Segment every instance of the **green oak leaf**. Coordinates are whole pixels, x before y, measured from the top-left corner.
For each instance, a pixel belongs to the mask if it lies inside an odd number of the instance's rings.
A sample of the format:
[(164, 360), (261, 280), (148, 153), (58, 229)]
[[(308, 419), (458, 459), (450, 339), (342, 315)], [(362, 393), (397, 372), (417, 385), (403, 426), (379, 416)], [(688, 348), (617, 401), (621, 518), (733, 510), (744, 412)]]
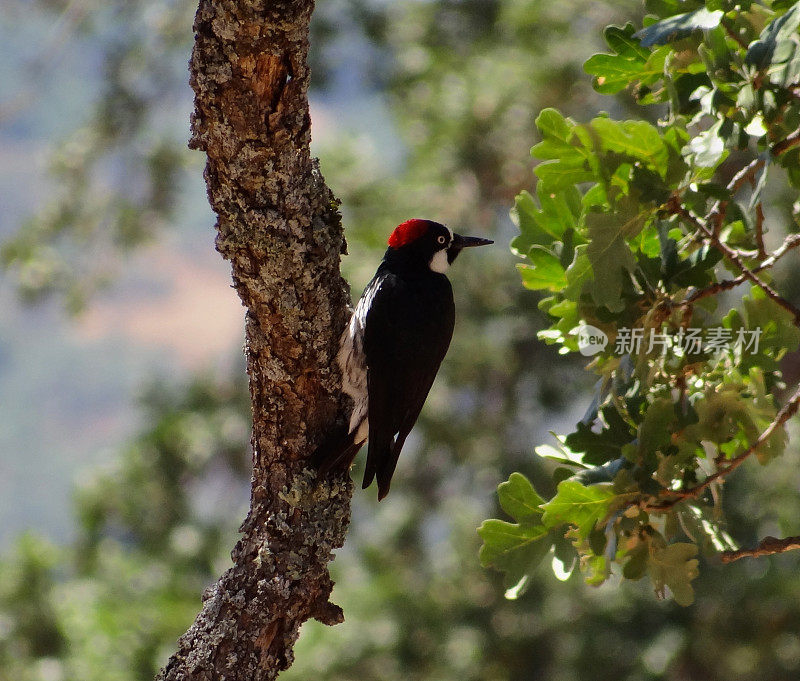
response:
[(602, 149), (626, 155), (643, 162), (662, 175), (666, 170), (668, 155), (667, 148), (656, 128), (646, 121), (629, 120), (625, 121), (617, 121), (604, 117), (598, 117), (591, 122), (591, 126), (599, 136)]
[(673, 425), (677, 420), (674, 405), (671, 399), (666, 397), (656, 399), (648, 406), (638, 430), (639, 450), (640, 455), (646, 458), (653, 455), (660, 449), (670, 444), (672, 433), (674, 429)]
[(725, 142), (721, 135), (722, 128), (726, 120), (720, 120), (706, 130), (693, 137), (684, 148), (683, 153), (687, 156), (693, 157), (694, 164), (701, 168), (715, 168), (727, 154), (725, 147)]
[(479, 552), (480, 563), (485, 567), (492, 567), (505, 573), (504, 582), (507, 589), (506, 597), (515, 598), (525, 591), (529, 575), (538, 565), (551, 548), (554, 539), (549, 530), (542, 522), (542, 499), (525, 476), (515, 472), (509, 479), (498, 486), (498, 496), (501, 507), (517, 522), (511, 523), (496, 519), (485, 520), (477, 531), (483, 542)]
[(624, 28), (612, 25), (607, 27), (604, 31), (604, 37), (607, 44), (612, 49), (621, 57), (631, 60), (638, 60), (644, 63), (650, 55), (650, 50), (642, 47), (639, 41), (633, 37), (635, 30), (634, 25), (629, 21)]
[(790, 87), (795, 84), (800, 80), (800, 39), (794, 35), (779, 42), (772, 60), (772, 65), (769, 70), (769, 80), (772, 84), (782, 88)]
[(543, 511), (540, 506), (545, 502), (538, 494), (527, 477), (520, 473), (514, 471), (506, 482), (501, 483), (498, 487), (498, 497), (502, 509), (518, 523), (533, 520), (542, 515)]
[[(693, 442), (699, 444), (703, 442), (715, 444), (721, 453), (729, 457), (737, 455), (756, 442), (763, 431), (773, 420), (777, 412), (772, 396), (766, 390), (761, 369), (753, 366), (746, 377), (731, 369), (726, 381), (709, 387), (704, 391), (703, 399), (697, 400), (694, 406), (699, 421), (686, 427), (684, 431), (686, 447)], [(786, 431), (780, 427), (754, 452), (762, 464), (782, 454), (786, 444)]]
[(698, 575), (698, 561), (695, 557), (699, 551), (695, 544), (683, 542), (677, 542), (664, 547), (651, 548), (648, 560), (648, 572), (655, 591), (661, 597), (665, 597), (665, 587), (669, 588), (673, 595), (674, 599), (679, 605), (686, 606), (691, 605), (694, 600), (694, 591), (691, 583)]
[(649, 555), (648, 544), (644, 541), (637, 543), (635, 547), (627, 551), (626, 556), (628, 558), (623, 567), (623, 576), (627, 579), (635, 581), (642, 578), (647, 570), (648, 561)]
[(565, 272), (558, 258), (551, 252), (540, 246), (533, 246), (527, 255), (532, 265), (522, 264), (516, 264), (522, 278), (523, 285), (527, 288), (534, 290), (540, 290), (545, 289), (554, 292), (561, 291), (567, 284)]
[(547, 108), (542, 110), (536, 119), (535, 123), (542, 137), (542, 141), (531, 149), (531, 156), (543, 160), (558, 160), (579, 162), (586, 159), (588, 153), (581, 147), (581, 142), (575, 133), (578, 126), (571, 119), (565, 118), (557, 109)]
[(634, 435), (626, 421), (621, 417), (614, 405), (604, 407), (601, 411), (606, 427), (595, 433), (593, 427), (582, 422), (578, 423), (576, 431), (566, 437), (565, 444), (571, 451), (584, 453), (582, 457), (583, 462), (590, 465), (599, 465), (622, 457), (622, 448), (634, 439)]
[(598, 555), (594, 554), (589, 556), (582, 561), (582, 570), (586, 573), (585, 582), (590, 585), (594, 586), (598, 586), (606, 581), (610, 573), (610, 567), (608, 559), (605, 555)]
[(556, 190), (584, 182), (595, 180), (595, 173), (591, 169), (586, 158), (566, 157), (558, 160), (539, 164), (535, 170), (536, 176), (550, 188)]
[[(786, 13), (769, 23), (764, 29), (757, 40), (749, 45), (745, 58), (745, 63), (761, 70), (766, 69), (775, 61), (776, 54), (780, 49), (787, 50), (783, 46), (794, 37), (800, 22), (800, 3), (796, 3)], [(779, 55), (785, 60), (786, 55)]]
[(770, 350), (773, 356), (778, 359), (788, 352), (792, 352), (797, 349), (800, 344), (800, 329), (795, 325), (792, 314), (768, 297), (761, 287), (753, 286), (749, 296), (745, 296), (742, 301), (744, 306), (747, 322), (747, 328), (751, 330), (760, 329), (759, 346), (760, 351)]
[[(581, 456), (570, 450), (561, 442), (559, 450), (548, 444), (537, 446), (534, 451), (537, 455), (563, 465), (585, 469), (588, 467), (583, 463)], [(558, 440), (562, 439), (559, 435)]]
[(490, 519), (483, 522), (477, 531), (483, 542), (479, 552), (479, 559), (483, 567), (491, 567), (504, 572), (504, 583), (511, 596), (516, 597), (522, 593), (526, 584), (528, 574), (535, 569), (551, 548), (553, 539), (548, 528), (540, 523), (511, 523), (496, 519)]
[(714, 518), (712, 511), (704, 507), (703, 508), (690, 504), (682, 504), (676, 508), (676, 512), (680, 517), (681, 526), (691, 538), (702, 545), (704, 552), (713, 553), (738, 549), (737, 545), (727, 532), (721, 527), (718, 519)]
[(636, 261), (626, 241), (638, 235), (645, 223), (647, 216), (646, 212), (639, 212), (639, 206), (635, 201), (629, 200), (620, 205), (615, 213), (587, 213), (585, 219), (589, 241), (586, 254), (591, 264), (595, 284), (592, 288), (592, 296), (597, 304), (605, 306), (611, 312), (621, 312), (625, 306), (621, 296), (625, 280), (636, 267)]
[(542, 141), (531, 149), (531, 155), (546, 162), (537, 165), (535, 173), (550, 191), (567, 188), (572, 185), (593, 180), (595, 176), (591, 163), (593, 155), (590, 144), (587, 149), (585, 134), (581, 134), (581, 126), (577, 126), (573, 121), (564, 117), (555, 109), (547, 108), (540, 113), (536, 120), (537, 127), (542, 136)]
[(510, 247), (512, 252), (521, 257), (525, 257), (532, 246), (536, 244), (550, 245), (551, 240), (546, 238), (539, 225), (538, 216), (540, 212), (532, 195), (524, 190), (515, 197), (515, 204), (510, 213), (511, 218), (521, 233), (511, 240)]
[(511, 251), (520, 256), (527, 256), (530, 248), (537, 245), (550, 247), (556, 240), (563, 240), (567, 231), (578, 229), (581, 210), (581, 197), (575, 185), (565, 187), (557, 192), (550, 191), (545, 187), (545, 183), (540, 182), (537, 187), (537, 201), (528, 191), (523, 191), (515, 198), (515, 205), (511, 212), (512, 219), (519, 229), (521, 234), (511, 241)]
[[(759, 434), (765, 430), (774, 419), (777, 414), (777, 409), (774, 398), (766, 389), (763, 370), (759, 367), (751, 367), (746, 380), (747, 385), (743, 400), (748, 409), (748, 415), (754, 424), (754, 428)], [(776, 428), (770, 437), (756, 448), (755, 453), (758, 460), (762, 465), (783, 454), (788, 440), (788, 436), (785, 428)], [(752, 433), (745, 431), (748, 446), (754, 442), (754, 437), (750, 437)]]
[(540, 225), (542, 229), (555, 239), (563, 239), (565, 232), (578, 229), (581, 213), (581, 194), (574, 185), (570, 185), (557, 192), (550, 191), (543, 182), (537, 186), (537, 196), (541, 209)]
[(736, 387), (714, 391), (707, 391), (704, 399), (698, 401), (695, 405), (698, 416), (698, 423), (686, 430), (692, 435), (696, 434), (697, 441), (705, 440), (709, 442), (720, 444), (730, 440), (739, 433), (740, 429), (744, 426), (750, 437), (757, 437), (758, 431), (754, 426), (750, 417), (747, 403), (741, 399), (740, 392)]
[(535, 122), (537, 127), (545, 140), (555, 140), (563, 143), (564, 145), (569, 146), (572, 135), (572, 131), (575, 126), (571, 120), (567, 119), (558, 111), (552, 108), (545, 108), (539, 114)]
[(612, 26), (607, 27), (604, 34), (607, 44), (617, 54), (596, 54), (589, 58), (584, 65), (585, 72), (594, 76), (594, 86), (597, 91), (606, 94), (614, 94), (624, 89), (640, 78), (645, 70), (650, 51), (642, 47), (633, 36), (635, 29), (633, 24), (629, 23), (623, 28)]
[(703, 8), (691, 12), (672, 16), (650, 25), (634, 34), (634, 38), (639, 38), (640, 44), (644, 47), (656, 45), (664, 45), (687, 37), (697, 30), (706, 30), (714, 28), (719, 25), (724, 13), (720, 10), (711, 11)]
[(684, 0), (645, 0), (645, 7), (647, 12), (662, 17), (668, 17), (680, 13), (681, 9), (683, 6)]
[(557, 488), (557, 494), (548, 502), (541, 507), (545, 510), (541, 521), (546, 527), (551, 528), (566, 524), (574, 526), (580, 537), (586, 538), (598, 522), (609, 514), (617, 497), (609, 483), (586, 486), (575, 480), (568, 479), (561, 482)]
[(575, 300), (579, 299), (582, 292), (587, 283), (593, 278), (592, 267), (587, 251), (588, 248), (586, 244), (582, 244), (576, 247), (572, 262), (567, 268), (565, 274), (567, 282), (567, 286), (563, 292), (564, 296), (570, 299)]

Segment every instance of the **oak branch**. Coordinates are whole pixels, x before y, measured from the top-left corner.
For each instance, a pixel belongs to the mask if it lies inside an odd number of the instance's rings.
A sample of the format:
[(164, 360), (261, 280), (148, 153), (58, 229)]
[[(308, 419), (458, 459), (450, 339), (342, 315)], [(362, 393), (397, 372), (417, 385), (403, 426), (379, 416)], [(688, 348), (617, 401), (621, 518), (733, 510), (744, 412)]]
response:
[(345, 248), (337, 202), (310, 155), (310, 120), (308, 106), (308, 27), (314, 3), (309, 0), (201, 0), (194, 24), (195, 42), (189, 70), (195, 99), (190, 147), (207, 152), (205, 175), (210, 203), (217, 216), (217, 250), (231, 263), (233, 284), (246, 309), (246, 354), (253, 413), (253, 473), (250, 511), (241, 528), (242, 537), (232, 552), (233, 566), (204, 594), (202, 610), (158, 678), (163, 680), (214, 679), (252, 681), (274, 678), (293, 661), (292, 649), (302, 622), (311, 617), (331, 625), (343, 620), (341, 609), (328, 601), (332, 586), (327, 567), (334, 550), (342, 545), (349, 520), (352, 486), (346, 477), (319, 484), (304, 464), (312, 445), (341, 412), (340, 379), (333, 360), (349, 306), (349, 289), (339, 273), (339, 259)]

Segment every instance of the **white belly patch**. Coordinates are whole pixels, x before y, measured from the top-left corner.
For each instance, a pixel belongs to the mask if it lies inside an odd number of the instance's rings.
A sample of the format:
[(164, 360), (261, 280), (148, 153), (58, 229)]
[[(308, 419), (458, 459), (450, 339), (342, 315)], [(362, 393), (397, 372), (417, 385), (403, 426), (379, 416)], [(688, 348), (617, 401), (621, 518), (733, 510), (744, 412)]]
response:
[(360, 300), (350, 320), (341, 337), (340, 348), (337, 359), (342, 375), (343, 391), (353, 399), (354, 406), (349, 425), (349, 433), (359, 429), (357, 440), (363, 441), (367, 438), (368, 394), (366, 359), (363, 346), (366, 314), (375, 292), (367, 290)]

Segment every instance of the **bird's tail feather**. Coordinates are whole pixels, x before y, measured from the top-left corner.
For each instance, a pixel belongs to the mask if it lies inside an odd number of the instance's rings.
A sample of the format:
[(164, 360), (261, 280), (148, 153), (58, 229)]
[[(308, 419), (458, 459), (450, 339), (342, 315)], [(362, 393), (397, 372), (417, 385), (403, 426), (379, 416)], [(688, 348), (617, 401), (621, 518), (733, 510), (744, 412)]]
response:
[(391, 481), (396, 468), (401, 450), (405, 440), (405, 436), (401, 439), (398, 437), (390, 446), (390, 450), (382, 461), (377, 471), (378, 493), (378, 501), (382, 500), (389, 492)]
[(310, 463), (322, 474), (335, 470), (348, 470), (359, 450), (366, 440), (357, 441), (358, 427), (349, 433), (345, 422), (335, 429), (317, 448), (311, 456)]
[(391, 482), (405, 438), (399, 439), (390, 438), (387, 442), (373, 442), (371, 439), (362, 487), (364, 490), (372, 484), (373, 479), (377, 479), (378, 487), (378, 501), (382, 500), (389, 492)]
[[(392, 435), (380, 437), (377, 433), (373, 433), (369, 440), (367, 458), (362, 486), (362, 489), (369, 487), (376, 476), (380, 480), (382, 476), (382, 471), (385, 462), (391, 455), (391, 450), (393, 438)], [(379, 500), (381, 498), (379, 485)]]

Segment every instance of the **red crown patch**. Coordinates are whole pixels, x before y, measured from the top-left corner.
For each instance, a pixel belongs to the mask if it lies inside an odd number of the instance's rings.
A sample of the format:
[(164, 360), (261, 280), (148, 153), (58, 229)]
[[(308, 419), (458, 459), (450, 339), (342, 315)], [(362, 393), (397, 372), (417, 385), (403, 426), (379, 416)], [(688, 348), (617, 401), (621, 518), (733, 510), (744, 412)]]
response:
[(414, 241), (426, 233), (428, 229), (428, 221), (420, 219), (410, 219), (398, 225), (389, 236), (388, 245), (392, 248), (398, 249)]

